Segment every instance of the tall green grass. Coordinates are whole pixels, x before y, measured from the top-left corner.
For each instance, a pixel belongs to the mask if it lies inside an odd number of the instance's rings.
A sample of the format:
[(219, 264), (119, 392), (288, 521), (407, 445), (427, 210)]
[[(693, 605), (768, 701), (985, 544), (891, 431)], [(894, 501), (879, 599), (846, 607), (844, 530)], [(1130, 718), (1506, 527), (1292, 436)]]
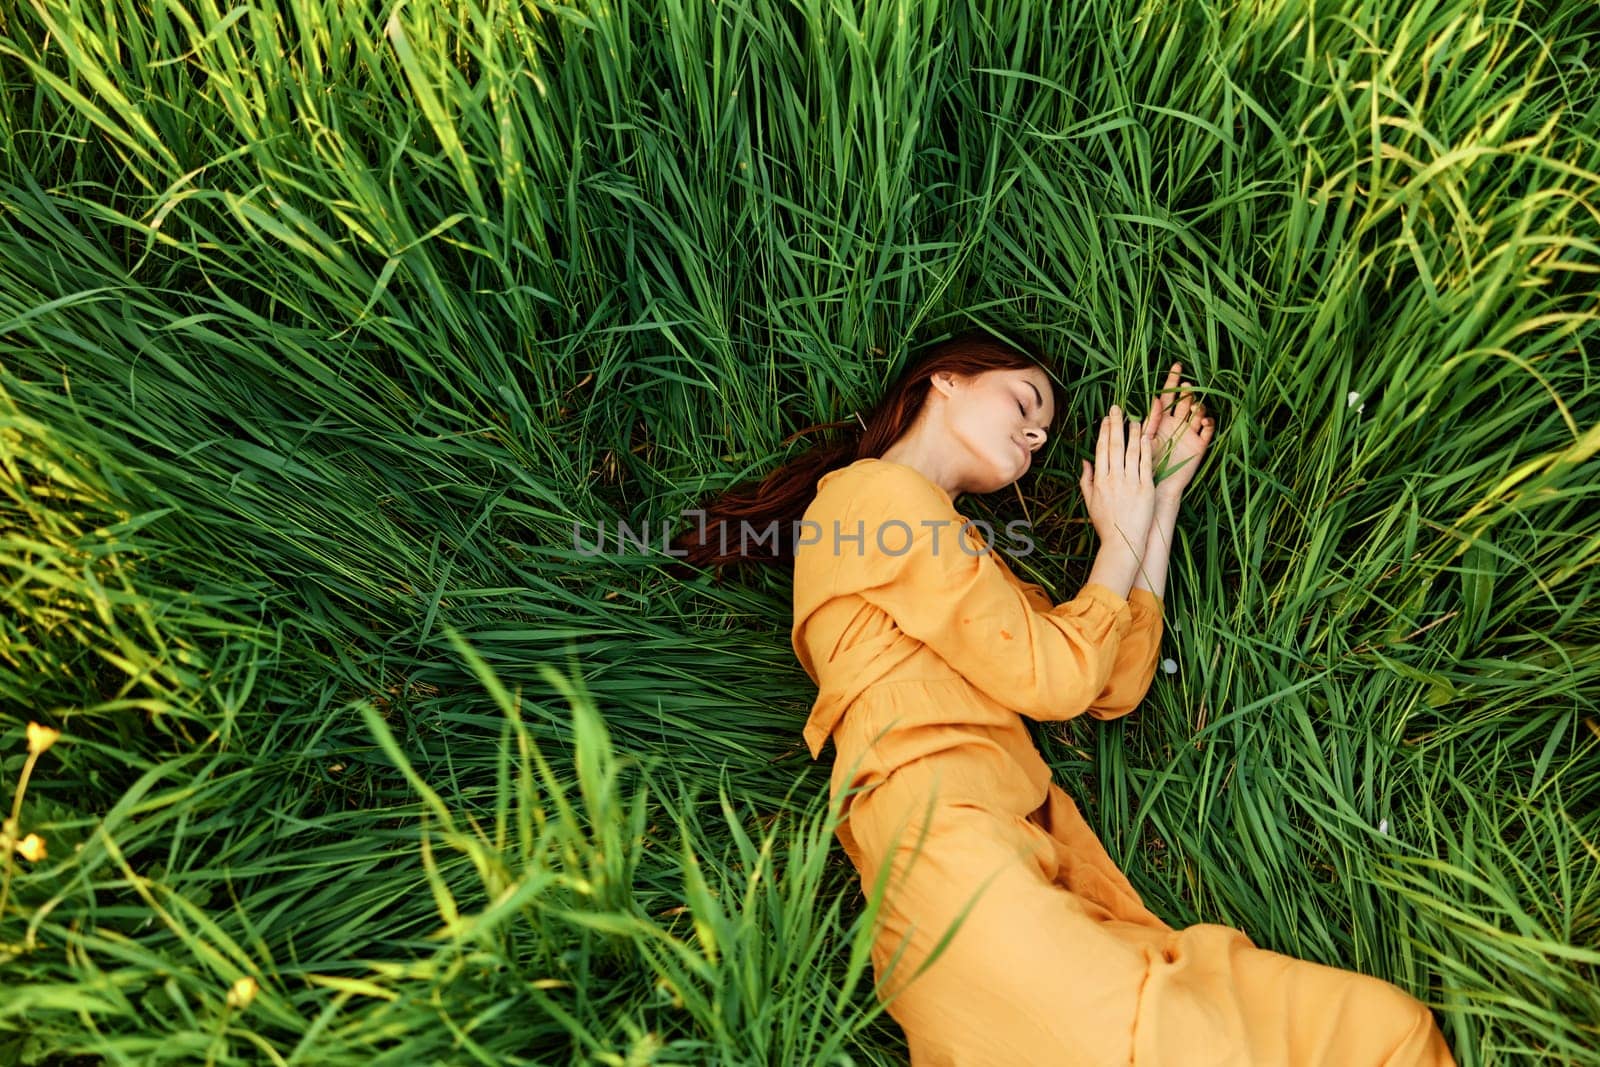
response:
[(1040, 550), (1017, 567), (1068, 598), (1095, 548), (1073, 487), (1086, 428), (1114, 401), (1138, 409), (1175, 359), (1199, 381), (1222, 430), (1185, 503), (1167, 598), (1166, 672), (1129, 720), (1035, 727), (1040, 748), (1152, 907), (1172, 923), (1230, 922), (1265, 947), (1386, 977), (1433, 1004), (1461, 1063), (1600, 1063), (1600, 624), (1600, 383), (1594, 361), (1600, 244), (1600, 24), (1588, 3), (1178, 4), (608, 2), (167, 4), (32, 0), (0, 6), (0, 797), (10, 811), (32, 720), (63, 730), (32, 770), (16, 831), (48, 842), (40, 863), (11, 856), (0, 933), (0, 1062), (547, 1063), (900, 1063), (905, 1047), (871, 993), (869, 900), (830, 834), (826, 771), (798, 742), (812, 691), (789, 651), (786, 577), (675, 581), (658, 552), (581, 553), (572, 526), (661, 520), (787, 456), (793, 431), (862, 409), (918, 343), (979, 321), (1045, 351), (1070, 403), (1024, 502), (997, 493), (995, 514), (1031, 518)]

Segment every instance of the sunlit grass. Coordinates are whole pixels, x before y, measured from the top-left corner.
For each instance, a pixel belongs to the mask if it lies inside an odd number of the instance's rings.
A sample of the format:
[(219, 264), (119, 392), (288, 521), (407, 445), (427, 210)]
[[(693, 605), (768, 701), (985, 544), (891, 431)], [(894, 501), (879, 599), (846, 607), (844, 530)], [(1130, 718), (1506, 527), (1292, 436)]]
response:
[[(1174, 360), (1200, 382), (1221, 431), (1182, 514), (1167, 598), (1166, 672), (1130, 719), (1035, 728), (1040, 747), (1151, 907), (1172, 923), (1230, 922), (1267, 948), (1384, 976), (1433, 1005), (1461, 1063), (1600, 1063), (1600, 630), (1592, 610), (1600, 560), (1600, 385), (1593, 359), (1600, 260), (1600, 27), (1587, 4), (1111, 5), (682, 2), (167, 5), (44, 0), (0, 8), (0, 788), (8, 887), (0, 915), (0, 1062), (80, 1055), (114, 1063), (899, 1063), (906, 1050), (872, 995), (867, 901), (828, 826), (828, 761), (812, 764), (798, 738), (812, 693), (789, 648), (786, 576), (680, 583), (655, 555), (580, 552), (572, 523), (658, 522), (784, 457), (793, 431), (861, 411), (915, 345), (978, 320), (1047, 352), (1070, 404), (1024, 495), (1040, 551), (1015, 566), (1065, 599), (1083, 579), (1094, 546), (1075, 489), (1083, 432), (1114, 401), (1137, 410)], [(18, 796), (30, 721), (62, 730)]]

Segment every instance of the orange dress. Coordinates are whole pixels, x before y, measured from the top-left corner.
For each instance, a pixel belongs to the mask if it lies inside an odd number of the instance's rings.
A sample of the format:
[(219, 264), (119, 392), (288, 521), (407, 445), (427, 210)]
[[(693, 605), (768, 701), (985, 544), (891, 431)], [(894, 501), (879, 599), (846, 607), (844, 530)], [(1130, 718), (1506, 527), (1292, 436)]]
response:
[(1239, 929), (1203, 923), (1176, 931), (1146, 908), (1033, 746), (1022, 719), (1063, 720), (1085, 713), (1104, 720), (1125, 715), (1139, 703), (1153, 678), (1162, 628), (1162, 600), (1137, 588), (1125, 598), (1093, 582), (1070, 601), (1054, 605), (1039, 585), (1020, 581), (936, 485), (910, 466), (868, 458), (822, 476), (795, 554), (793, 648), (820, 690), (803, 733), (814, 759), (831, 735), (837, 748), (830, 791), (845, 813), (836, 833), (869, 899), (883, 879), (872, 952), (878, 995), (906, 1035), (913, 1067), (1068, 1065), (1454, 1065), (1429, 1008), (1388, 981), (1259, 949)]

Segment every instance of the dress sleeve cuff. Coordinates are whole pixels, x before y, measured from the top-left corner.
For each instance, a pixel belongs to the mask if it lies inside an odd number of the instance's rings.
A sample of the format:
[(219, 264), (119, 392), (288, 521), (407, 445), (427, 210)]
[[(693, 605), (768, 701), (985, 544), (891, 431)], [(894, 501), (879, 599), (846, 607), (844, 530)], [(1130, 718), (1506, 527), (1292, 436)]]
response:
[(1137, 611), (1141, 610), (1159, 617), (1163, 615), (1164, 605), (1164, 599), (1157, 596), (1151, 591), (1143, 588), (1132, 588), (1127, 599), (1131, 609)]
[(1132, 624), (1132, 611), (1129, 601), (1108, 587), (1092, 582), (1084, 585), (1079, 595), (1079, 600), (1087, 600), (1104, 608), (1112, 616), (1112, 629), (1120, 636), (1124, 635)]

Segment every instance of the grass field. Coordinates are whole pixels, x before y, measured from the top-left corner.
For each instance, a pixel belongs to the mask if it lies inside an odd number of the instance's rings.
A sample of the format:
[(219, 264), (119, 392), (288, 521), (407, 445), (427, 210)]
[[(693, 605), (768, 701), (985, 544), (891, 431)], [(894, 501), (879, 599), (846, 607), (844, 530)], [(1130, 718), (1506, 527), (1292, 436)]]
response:
[(1162, 655), (1176, 662), (1129, 719), (1030, 727), (1056, 773), (1154, 910), (1170, 922), (1235, 924), (1264, 947), (1385, 977), (1433, 1005), (1461, 1064), (1600, 1063), (1600, 348), (1600, 13), (1590, 2), (1156, 3), (548, 0), (0, 1), (0, 801), (15, 818), (0, 849), (0, 1063), (903, 1064), (901, 1033), (873, 1001), (866, 902), (827, 821), (829, 750), (813, 764), (799, 739), (813, 691), (789, 649), (789, 577), (777, 570), (678, 580), (660, 552), (579, 552), (573, 524), (661, 521), (805, 446), (789, 434), (863, 409), (917, 346), (976, 323), (1038, 347), (1065, 388), (1062, 428), (1022, 490), (982, 502), (999, 518), (1030, 517), (1041, 550), (1017, 565), (1063, 600), (1077, 591), (1096, 545), (1075, 486), (1087, 431), (1112, 402), (1138, 410), (1176, 359), (1199, 380), (1220, 432), (1179, 518)]

